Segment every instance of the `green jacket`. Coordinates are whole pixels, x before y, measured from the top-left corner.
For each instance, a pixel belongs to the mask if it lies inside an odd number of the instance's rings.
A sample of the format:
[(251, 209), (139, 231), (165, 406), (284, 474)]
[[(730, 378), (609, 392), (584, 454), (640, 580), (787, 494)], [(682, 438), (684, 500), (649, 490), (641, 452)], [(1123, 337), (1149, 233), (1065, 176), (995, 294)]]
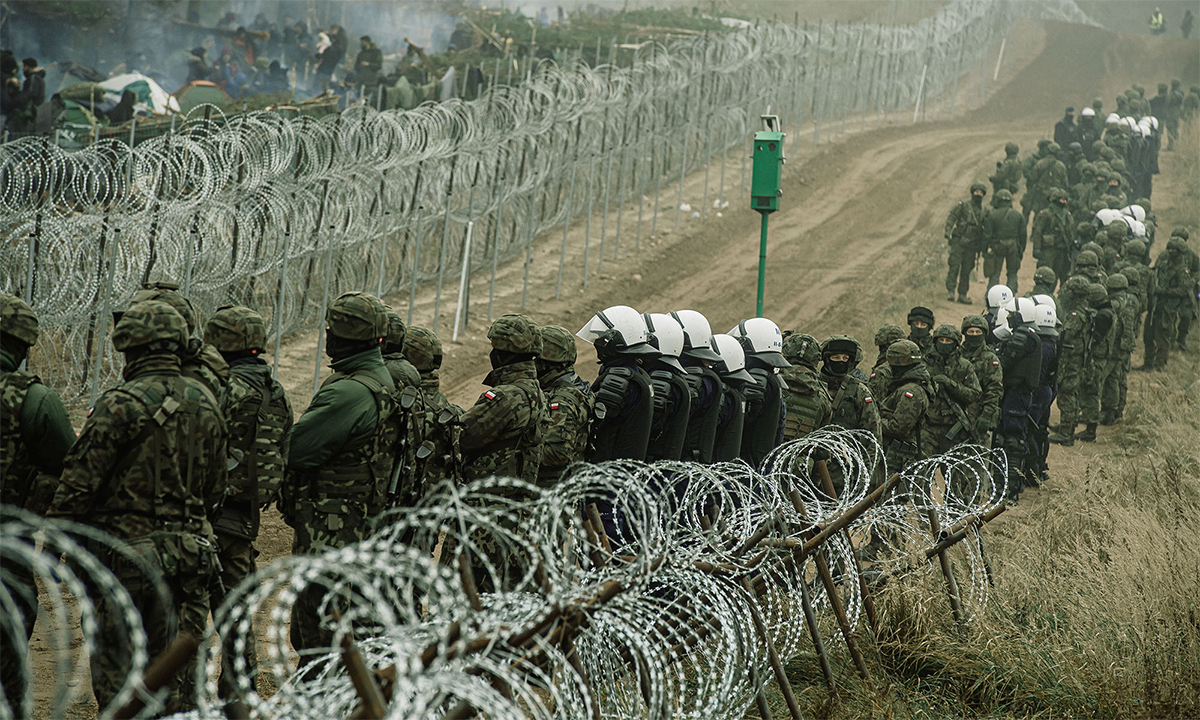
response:
[[(35, 375), (18, 369), (19, 363), (6, 351), (0, 350), (0, 439), (3, 455), (0, 459), (0, 502), (23, 507), (36, 512), (43, 512), (49, 498), (39, 499), (44, 493), (33, 493), (37, 472), (55, 476), (61, 473), (64, 457), (77, 439), (62, 402), (56, 393), (41, 383)], [(51, 494), (54, 488), (46, 487)]]
[(946, 239), (952, 243), (958, 242), (963, 243), (973, 249), (978, 249), (983, 233), (983, 223), (987, 210), (982, 205), (976, 206), (972, 200), (960, 202), (951, 209), (945, 222), (944, 235)]
[(520, 478), (532, 482), (537, 481), (543, 429), (547, 410), (546, 398), (537, 380), (536, 367), (532, 359), (493, 369), (484, 380), (484, 384), (490, 386), (463, 415), (463, 427), (459, 440), (459, 447), (464, 459), (464, 479), (471, 480), (494, 475)]
[[(318, 391), (305, 411), (293, 426), (287, 466), (288, 470), (315, 470), (345, 449), (358, 447), (369, 441), (375, 433), (378, 417), (375, 398), (367, 387), (358, 382), (341, 382), (331, 383), (327, 380)], [(395, 386), (385, 366), (379, 348), (373, 349), (333, 362), (331, 366), (336, 373), (371, 372), (385, 388), (394, 390)]]
[(829, 424), (849, 429), (865, 430), (873, 434), (878, 441), (882, 438), (878, 404), (866, 383), (851, 375), (837, 376), (822, 372), (819, 375), (832, 399), (832, 415)]
[(979, 427), (993, 428), (997, 426), (1000, 418), (1000, 404), (1004, 393), (1003, 382), (1003, 371), (998, 356), (983, 343), (973, 352), (963, 351), (963, 357), (970, 362), (980, 386), (981, 391), (978, 399), (967, 408), (968, 417)]
[(786, 411), (783, 434), (784, 442), (801, 438), (830, 423), (833, 412), (832, 400), (816, 371), (799, 364), (796, 364), (779, 372), (786, 385), (783, 394)]
[(1044, 248), (1065, 251), (1073, 249), (1075, 241), (1074, 221), (1069, 210), (1052, 207), (1048, 207), (1039, 211), (1034, 219), (1031, 239), (1035, 257), (1039, 256)]
[(589, 386), (578, 377), (572, 367), (545, 374), (539, 380), (546, 397), (548, 418), (541, 448), (541, 458), (539, 470), (539, 484), (544, 487), (554, 484), (571, 463), (583, 461), (589, 438), (594, 399)]
[(967, 414), (966, 410), (972, 403), (977, 402), (981, 394), (981, 386), (971, 363), (957, 352), (948, 357), (943, 357), (935, 351), (927, 356), (926, 360), (930, 374), (934, 379), (935, 392), (931, 395), (926, 417), (932, 423), (940, 425), (953, 425), (958, 419), (946, 398), (942, 397), (940, 390), (944, 389), (950, 400), (956, 403)]
[(983, 234), (984, 243), (989, 250), (996, 247), (998, 243), (1006, 241), (1017, 241), (1019, 249), (1023, 252), (1026, 244), (1026, 226), (1024, 216), (1009, 205), (1005, 204), (994, 208), (988, 212), (984, 219)]

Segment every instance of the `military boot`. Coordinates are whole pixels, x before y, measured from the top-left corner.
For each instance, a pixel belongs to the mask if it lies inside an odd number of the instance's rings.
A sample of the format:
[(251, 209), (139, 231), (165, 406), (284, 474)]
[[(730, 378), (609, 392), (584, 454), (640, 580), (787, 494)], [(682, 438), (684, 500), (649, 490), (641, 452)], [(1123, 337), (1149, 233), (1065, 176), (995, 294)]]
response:
[(955, 299), (955, 295), (953, 291), (948, 291), (947, 296), (947, 301), (952, 303)]
[(1099, 424), (1105, 426), (1110, 426), (1114, 424), (1114, 412), (1110, 410), (1107, 410), (1102, 412)]
[(1059, 431), (1049, 436), (1047, 441), (1067, 447), (1073, 446), (1076, 438), (1075, 429), (1075, 423), (1070, 424), (1060, 424)]
[(1075, 436), (1077, 440), (1088, 442), (1094, 442), (1096, 438), (1097, 423), (1088, 423), (1084, 431)]
[(972, 303), (970, 299), (965, 295), (959, 295), (957, 299), (958, 303), (966, 305), (971, 305)]

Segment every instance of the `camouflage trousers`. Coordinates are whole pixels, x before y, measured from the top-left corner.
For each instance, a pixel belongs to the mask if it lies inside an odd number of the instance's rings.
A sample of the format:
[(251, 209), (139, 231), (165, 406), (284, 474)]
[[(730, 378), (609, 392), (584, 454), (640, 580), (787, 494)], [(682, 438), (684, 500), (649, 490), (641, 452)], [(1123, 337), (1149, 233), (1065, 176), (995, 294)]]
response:
[(1100, 392), (1100, 407), (1103, 412), (1116, 412), (1122, 397), (1121, 386), (1125, 384), (1125, 373), (1127, 356), (1122, 356), (1100, 359), (1096, 361), (1097, 371), (1097, 382)]
[[(257, 571), (255, 559), (258, 554), (251, 540), (218, 533), (217, 537), (220, 565), (220, 587), (212, 589), (212, 607), (214, 614), (224, 599), (224, 594), (230, 593), (246, 578)], [(222, 697), (228, 698), (236, 685), (234, 678), (238, 675), (234, 672), (235, 652), (232, 642), (225, 642), (222, 655), (222, 667), (219, 683)], [(246, 664), (246, 673), (240, 673), (251, 678), (251, 688), (255, 687), (253, 678), (257, 677), (257, 652), (255, 633), (251, 632), (245, 636), (246, 646), (241, 654)]]
[(1085, 378), (1085, 373), (1079, 368), (1067, 366), (1060, 360), (1060, 367), (1057, 403), (1060, 413), (1060, 424), (1064, 426), (1064, 431), (1069, 431), (1072, 425), (1078, 424), (1084, 417), (1083, 398)]
[[(197, 546), (196, 537), (179, 533), (158, 533), (154, 536), (134, 539), (126, 548), (147, 567), (159, 571), (170, 597), (161, 597), (154, 583), (139, 563), (108, 548), (94, 547), (93, 552), (125, 588), (142, 620), (146, 635), (148, 656), (152, 659), (161, 654), (179, 633), (190, 633), (198, 639), (203, 638), (209, 615), (209, 586), (214, 564), (211, 547)], [(111, 704), (121, 689), (130, 670), (132, 651), (122, 607), (104, 592), (88, 593), (96, 599), (97, 645), (90, 659), (93, 691), (101, 710)], [(195, 709), (195, 668), (198, 655), (185, 664), (171, 684), (164, 713), (169, 714)]]
[(21, 650), (28, 651), (28, 641), (32, 634), (38, 611), (38, 588), (33, 576), (23, 565), (6, 562), (0, 572), (4, 586), (9, 592), (21, 618), (0, 617), (0, 677), (5, 699), (14, 712), (14, 717), (21, 714), (20, 705), (28, 686), (26, 672), (31, 670)]
[(959, 296), (966, 296), (969, 289), (971, 274), (975, 264), (977, 255), (975, 248), (970, 242), (964, 239), (951, 240), (949, 247), (948, 270), (946, 281), (946, 287), (948, 294), (957, 291)]
[(1171, 304), (1165, 303), (1160, 300), (1153, 309), (1147, 318), (1144, 334), (1145, 350), (1145, 364), (1156, 369), (1165, 367), (1172, 345), (1177, 339), (1180, 309)]
[(1022, 262), (1022, 249), (1017, 239), (996, 241), (984, 256), (984, 272), (989, 280), (989, 288), (1000, 283), (1000, 275), (1002, 268), (1006, 269), (1006, 283), (1015, 296), (1018, 292), (1017, 283), (1017, 275)]

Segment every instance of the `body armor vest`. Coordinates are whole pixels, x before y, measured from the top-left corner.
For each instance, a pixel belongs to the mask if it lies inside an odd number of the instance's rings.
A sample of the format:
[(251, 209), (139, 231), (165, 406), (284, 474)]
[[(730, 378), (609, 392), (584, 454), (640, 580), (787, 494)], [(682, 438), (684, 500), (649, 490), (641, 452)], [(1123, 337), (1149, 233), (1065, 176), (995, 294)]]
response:
[(667, 460), (679, 460), (682, 454), (686, 437), (691, 406), (691, 390), (685, 378), (670, 370), (656, 370), (650, 374), (654, 389), (654, 414), (650, 442), (646, 455), (646, 461)]
[(819, 428), (832, 411), (832, 403), (822, 384), (813, 372), (805, 368), (794, 367), (784, 370), (782, 376), (788, 386), (784, 396), (786, 407), (786, 417), (784, 421), (784, 440), (788, 441), (803, 437)]
[(698, 400), (692, 404), (684, 447), (681, 460), (705, 463), (713, 462), (713, 450), (717, 435), (717, 431), (725, 385), (716, 372), (709, 367), (692, 366), (687, 368), (689, 384), (698, 395), (706, 378), (714, 387), (714, 395), (709, 407), (702, 407)]
[(30, 462), (28, 449), (21, 435), (20, 429), (22, 408), (30, 386), (41, 381), (36, 375), (19, 370), (0, 375), (0, 503), (25, 508), (37, 472)]
[(718, 425), (712, 453), (712, 462), (730, 462), (737, 459), (741, 450), (744, 427), (746, 402), (740, 390), (728, 385), (724, 385), (722, 399), (717, 404), (723, 411), (727, 418), (724, 423)]

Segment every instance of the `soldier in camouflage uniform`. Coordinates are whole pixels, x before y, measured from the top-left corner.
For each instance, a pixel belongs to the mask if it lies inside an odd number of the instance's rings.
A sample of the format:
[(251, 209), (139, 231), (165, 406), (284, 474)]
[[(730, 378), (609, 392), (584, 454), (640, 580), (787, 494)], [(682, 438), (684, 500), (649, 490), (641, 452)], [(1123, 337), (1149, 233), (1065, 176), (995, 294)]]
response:
[(489, 387), (464, 414), (459, 446), (464, 458), (464, 474), (466, 481), (493, 475), (520, 478), (533, 483), (537, 481), (547, 409), (546, 398), (537, 379), (537, 367), (534, 360), (543, 350), (542, 340), (536, 324), (527, 316), (511, 314), (502, 316), (493, 323), (488, 333), (493, 349), (491, 354), (492, 370), (482, 382)]
[(981, 205), (987, 190), (982, 183), (973, 183), (970, 189), (971, 197), (967, 202), (960, 202), (952, 208), (945, 223), (944, 235), (949, 245), (948, 273), (946, 278), (947, 300), (954, 301), (956, 287), (958, 303), (970, 304), (967, 294), (970, 282), (970, 278), (983, 237), (983, 220), (987, 210)]
[(394, 507), (409, 507), (416, 503), (425, 492), (423, 463), (429, 459), (425, 456), (427, 450), (431, 455), (436, 446), (432, 441), (422, 449), (423, 445), (432, 433), (429, 422), (430, 417), (421, 388), (421, 378), (419, 372), (405, 357), (404, 350), (407, 334), (407, 329), (401, 317), (389, 307), (385, 306), (388, 319), (388, 334), (385, 338), (382, 350), (383, 360), (399, 394), (399, 406), (401, 433), (401, 444), (397, 462), (401, 463), (399, 474), (389, 491), (388, 504)]
[(908, 339), (916, 344), (921, 351), (926, 357), (933, 349), (933, 340), (932, 333), (935, 323), (935, 317), (932, 310), (921, 306), (911, 308), (907, 316), (906, 321), (910, 329)]
[(388, 324), (388, 334), (385, 339), (382, 353), (384, 362), (397, 388), (410, 387), (419, 388), (421, 383), (420, 373), (405, 356), (404, 347), (407, 335), (407, 328), (400, 315), (390, 308), (387, 308)]
[(452, 474), (456, 480), (462, 479), (456, 475), (460, 470), (455, 439), (456, 430), (461, 420), (463, 409), (447, 399), (440, 389), (439, 371), (442, 364), (443, 356), (440, 340), (432, 331), (422, 327), (412, 326), (408, 330), (403, 347), (404, 355), (420, 374), (422, 401), (425, 414), (423, 425), (426, 432), (425, 440), (433, 444), (432, 451), (421, 467), (420, 487), (429, 488)]
[(864, 381), (855, 376), (853, 371), (862, 360), (863, 355), (861, 345), (853, 338), (842, 334), (826, 338), (821, 344), (822, 362), (820, 377), (832, 399), (832, 413), (830, 424), (849, 429), (858, 429), (870, 432), (878, 440), (882, 440), (878, 404)]
[(821, 348), (816, 339), (810, 335), (792, 332), (783, 340), (782, 354), (792, 367), (780, 370), (780, 376), (787, 385), (783, 394), (786, 411), (783, 436), (785, 442), (801, 438), (830, 423), (832, 415), (832, 400), (818, 376), (817, 367), (821, 357)]
[(972, 315), (963, 318), (960, 328), (963, 335), (960, 351), (962, 357), (971, 363), (981, 390), (979, 398), (966, 409), (973, 424), (972, 434), (980, 444), (989, 445), (988, 435), (998, 426), (1001, 400), (1004, 394), (1003, 373), (998, 356), (987, 346), (986, 340), (989, 329), (987, 319), (979, 315)]
[(1111, 361), (1116, 353), (1113, 341), (1117, 330), (1115, 323), (1115, 316), (1103, 284), (1093, 283), (1088, 286), (1087, 302), (1092, 311), (1091, 336), (1089, 342), (1089, 357), (1085, 369), (1085, 377), (1080, 390), (1081, 418), (1085, 423), (1085, 430), (1076, 435), (1076, 439), (1089, 442), (1095, 441), (1098, 425), (1100, 420), (1102, 387), (1105, 380), (1104, 371), (1112, 369)]
[(1187, 242), (1180, 234), (1174, 231), (1164, 250), (1155, 261), (1152, 301), (1145, 334), (1145, 364), (1139, 369), (1146, 370), (1165, 369), (1171, 348), (1177, 337), (1180, 316), (1195, 299), (1197, 278), (1192, 272), (1185, 253), (1188, 249)]
[(1127, 281), (1127, 292), (1135, 298), (1136, 304), (1135, 320), (1133, 330), (1135, 337), (1140, 334), (1142, 325), (1142, 314), (1147, 310), (1153, 272), (1141, 262), (1146, 250), (1146, 244), (1139, 239), (1131, 239), (1125, 243), (1120, 257), (1114, 265), (1114, 272), (1124, 275)]
[[(217, 564), (212, 522), (217, 516), (226, 483), (227, 430), (217, 400), (205, 385), (182, 376), (179, 353), (185, 351), (188, 338), (185, 320), (166, 302), (149, 301), (133, 304), (118, 321), (112, 333), (113, 348), (125, 354), (124, 383), (100, 397), (66, 459), (59, 488), (48, 515), (86, 523), (117, 537), (124, 543), (124, 553), (95, 542), (88, 547), (126, 588), (143, 621), (151, 658), (163, 652), (179, 630), (203, 638), (209, 613), (209, 586)], [(100, 638), (91, 658), (92, 685), (100, 709), (113, 702), (127, 675), (132, 654), (121, 608), (103, 592), (93, 592)], [(171, 683), (165, 711), (178, 712), (194, 707), (195, 658), (191, 659)], [(171, 593), (166, 607), (147, 571), (159, 573)]]
[(1051, 188), (1057, 187), (1062, 188), (1067, 186), (1068, 180), (1065, 163), (1060, 159), (1062, 148), (1057, 142), (1051, 142), (1048, 146), (1046, 156), (1038, 160), (1032, 170), (1033, 182), (1026, 185), (1026, 192), (1022, 200), (1029, 199), (1028, 212), (1024, 214), (1027, 223), (1029, 213), (1035, 214), (1048, 205), (1048, 194)]
[[(1035, 171), (1037, 164), (1045, 158), (1050, 157), (1049, 148), (1051, 140), (1044, 138), (1037, 141), (1037, 150), (1022, 161), (1022, 174), (1025, 181), (1025, 192), (1022, 197), (1021, 202), (1023, 218), (1028, 222), (1028, 218), (1039, 209), (1036, 205), (1042, 200), (1036, 197), (1037, 175)], [(993, 198), (993, 207), (997, 207), (1000, 200), (1000, 190), (998, 187)], [(1010, 189), (1010, 202), (1012, 199), (1012, 193)]]
[[(229, 365), (231, 376), (222, 403), (222, 411), (229, 433), (229, 465), (226, 497), (214, 527), (220, 559), (220, 582), (214, 586), (211, 601), (214, 609), (223, 602), (225, 594), (256, 572), (255, 558), (259, 554), (254, 545), (260, 528), (260, 510), (276, 500), (282, 483), (294, 412), (281, 384), (272, 377), (271, 369), (261, 356), (265, 351), (267, 336), (265, 323), (260, 315), (246, 306), (222, 307), (205, 325), (204, 342), (218, 351)], [(234, 658), (232, 645), (226, 645), (222, 663), (221, 686), (225, 697), (234, 687)], [(257, 673), (256, 638), (250, 633), (243, 655), (247, 668), (241, 675), (253, 679)]]
[(1114, 318), (1109, 366), (1102, 370), (1101, 407), (1100, 425), (1112, 425), (1123, 417), (1124, 402), (1127, 385), (1127, 374), (1131, 366), (1131, 358), (1136, 342), (1136, 328), (1139, 300), (1128, 292), (1128, 280), (1122, 273), (1115, 273), (1107, 278), (1106, 287)]
[(1058, 283), (1058, 278), (1054, 270), (1047, 266), (1039, 266), (1034, 274), (1034, 287), (1025, 297), (1032, 297), (1039, 295), (1045, 295), (1054, 298), (1054, 294)]
[(1086, 249), (1081, 251), (1076, 259), (1075, 274), (1085, 277), (1092, 283), (1103, 283), (1106, 277), (1104, 270), (1100, 267), (1098, 255), (1093, 249)]
[(594, 406), (594, 398), (589, 384), (576, 374), (574, 367), (577, 357), (577, 350), (573, 334), (559, 326), (545, 326), (538, 329), (542, 344), (542, 351), (536, 361), (539, 382), (546, 396), (549, 423), (544, 431), (538, 481), (542, 487), (549, 487), (556, 483), (570, 464), (584, 461)]
[[(335, 299), (326, 310), (326, 350), (334, 373), (324, 381), (306, 410), (293, 426), (280, 505), (285, 522), (294, 528), (293, 554), (317, 554), (361, 541), (369, 534), (374, 518), (384, 510), (401, 434), (397, 391), (380, 352), (389, 329), (386, 309), (378, 298), (363, 292), (348, 292)], [(311, 585), (302, 590), (292, 612), (290, 636), (293, 647), (304, 656), (307, 651), (329, 647), (333, 635), (320, 611), (325, 588)]]
[(1061, 414), (1057, 432), (1048, 438), (1049, 442), (1071, 447), (1076, 440), (1075, 429), (1084, 411), (1082, 403), (1083, 384), (1089, 380), (1090, 346), (1094, 313), (1087, 302), (1089, 282), (1084, 276), (1073, 276), (1063, 287), (1063, 295), (1070, 310), (1058, 317), (1061, 323), (1058, 368), (1059, 388), (1057, 402)]
[(985, 273), (989, 279), (988, 288), (999, 283), (1001, 268), (1007, 267), (1007, 285), (1015, 294), (1017, 290), (1017, 276), (1026, 244), (1026, 222), (1024, 217), (1012, 207), (1012, 194), (1001, 190), (996, 197), (996, 206), (985, 215), (983, 236), (986, 247), (985, 264)]
[(904, 330), (898, 325), (891, 324), (881, 327), (874, 336), (874, 343), (879, 351), (871, 373), (868, 377), (867, 384), (873, 397), (878, 400), (884, 397), (891, 379), (891, 369), (886, 360), (887, 349), (892, 343), (905, 338)]
[[(1194, 322), (1200, 318), (1200, 304), (1197, 300), (1200, 296), (1200, 255), (1185, 244), (1183, 252), (1183, 263), (1188, 270), (1194, 282), (1193, 289), (1188, 301), (1181, 310), (1178, 328), (1177, 346), (1180, 352), (1187, 352), (1187, 337)], [(1188, 231), (1184, 228), (1177, 228), (1172, 231), (1172, 236), (1177, 236), (1186, 242), (1190, 237)]]
[(1070, 271), (1072, 256), (1076, 243), (1074, 220), (1067, 208), (1068, 201), (1067, 194), (1058, 187), (1052, 187), (1048, 193), (1049, 205), (1038, 212), (1034, 219), (1031, 237), (1033, 248), (1033, 255), (1039, 267), (1051, 267), (1057, 277), (1067, 277)]
[(1018, 192), (1023, 175), (1021, 162), (1018, 157), (1019, 147), (1015, 142), (1008, 142), (1005, 146), (1006, 159), (996, 162), (996, 173), (988, 178), (993, 186), (993, 194), (1003, 189), (1009, 190), (1014, 195)]
[(926, 365), (931, 378), (933, 390), (922, 428), (921, 449), (923, 457), (934, 457), (961, 443), (978, 441), (974, 436), (974, 427), (966, 410), (980, 399), (981, 388), (971, 363), (960, 355), (961, 331), (953, 325), (941, 324), (934, 331), (934, 351), (926, 356)]
[[(880, 408), (882, 435), (888, 473), (896, 473), (912, 462), (921, 458), (920, 442), (922, 427), (929, 405), (929, 398), (931, 387), (930, 376), (916, 344), (908, 340), (898, 340), (887, 349), (887, 362), (893, 373)], [(907, 488), (902, 488), (898, 491), (903, 498), (911, 490)]]
[(185, 349), (180, 353), (182, 360), (182, 375), (205, 384), (220, 401), (228, 383), (230, 372), (228, 365), (215, 348), (193, 337), (197, 326), (197, 314), (191, 302), (179, 292), (179, 284), (158, 280), (147, 284), (131, 298), (132, 303), (154, 300), (167, 303), (183, 317), (187, 325), (188, 340)]
[[(31, 307), (17, 296), (0, 292), (0, 503), (39, 514), (44, 513), (53, 495), (65, 456), (75, 441), (75, 435), (61, 399), (34, 374), (19, 368), (39, 338), (39, 322)], [(4, 569), (4, 583), (20, 616), (16, 622), (0, 621), (0, 676), (6, 700), (14, 711), (21, 707), (26, 687), (21, 649), (26, 647), (32, 633), (38, 610), (37, 586), (32, 575), (19, 564), (9, 562)], [(24, 628), (24, 638), (11, 635), (18, 624)]]

